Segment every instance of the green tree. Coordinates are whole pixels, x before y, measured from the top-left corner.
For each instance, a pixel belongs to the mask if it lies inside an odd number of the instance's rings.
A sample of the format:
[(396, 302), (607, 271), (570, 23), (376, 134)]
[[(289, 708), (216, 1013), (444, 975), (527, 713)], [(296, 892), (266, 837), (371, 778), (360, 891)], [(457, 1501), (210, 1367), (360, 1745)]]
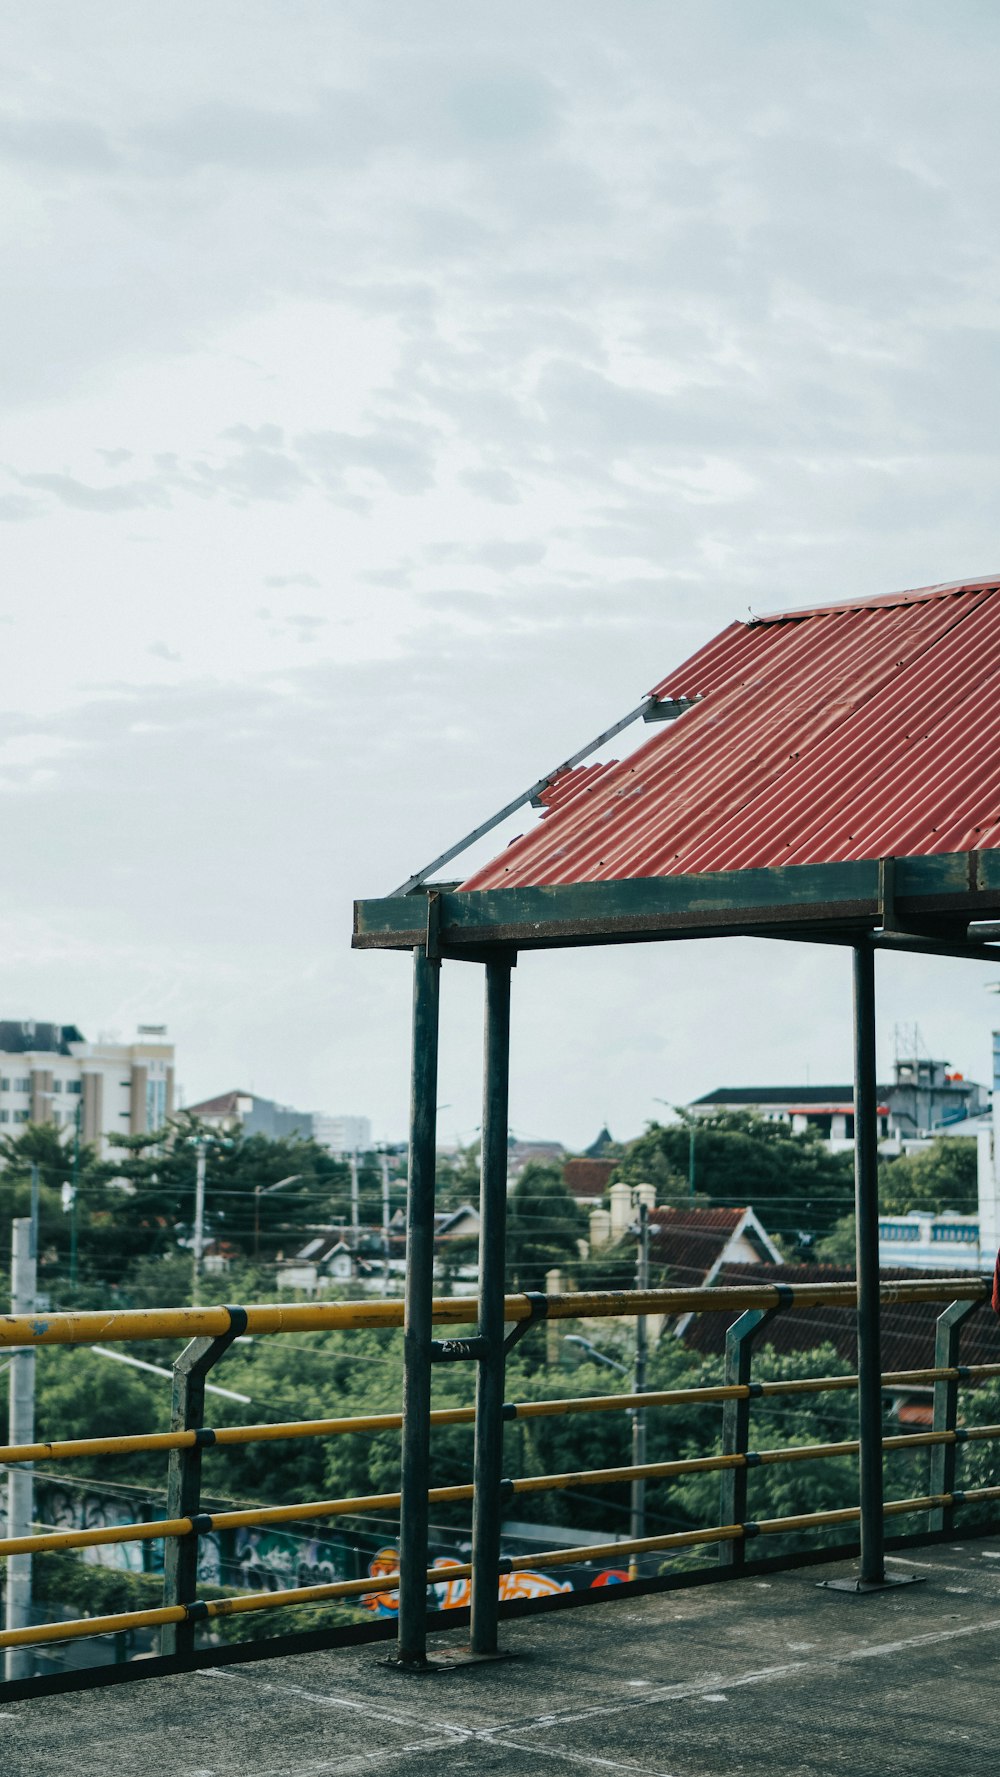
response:
[(579, 1241), (587, 1235), (586, 1217), (575, 1202), (563, 1179), (561, 1168), (553, 1164), (531, 1161), (526, 1165), (508, 1198), (507, 1233), (508, 1275), (513, 1289), (539, 1291), (545, 1289), (545, 1271), (558, 1266), (574, 1269), (580, 1260)]
[(973, 1138), (938, 1137), (923, 1151), (882, 1160), (879, 1171), (879, 1190), (881, 1207), (889, 1213), (904, 1214), (911, 1211), (974, 1213), (978, 1203), (977, 1144)]
[(854, 1267), (856, 1259), (856, 1221), (853, 1213), (838, 1219), (833, 1226), (815, 1245), (814, 1256), (817, 1261), (835, 1266)]
[(43, 1292), (67, 1270), (72, 1237), (72, 1213), (64, 1196), (64, 1186), (76, 1185), (76, 1228), (82, 1268), (105, 1249), (113, 1224), (118, 1195), (111, 1189), (92, 1144), (77, 1142), (76, 1131), (47, 1124), (29, 1125), (17, 1136), (0, 1137), (0, 1274), (8, 1277), (12, 1219), (30, 1215), (32, 1170), (37, 1167), (39, 1182), (39, 1283)]
[[(350, 1218), (350, 1169), (310, 1138), (245, 1135), (238, 1127), (224, 1136), (183, 1113), (159, 1132), (111, 1138), (115, 1151), (106, 1168), (122, 1189), (118, 1219), (119, 1245), (129, 1257), (166, 1252), (191, 1238), (194, 1219), (198, 1148), (203, 1147), (206, 1158), (206, 1237), (217, 1237), (251, 1257), (258, 1251), (272, 1255), (277, 1246), (297, 1241), (307, 1227)], [(280, 1192), (272, 1187), (288, 1180)]]
[(829, 1229), (852, 1201), (852, 1163), (849, 1155), (830, 1153), (816, 1132), (793, 1133), (788, 1125), (741, 1112), (724, 1112), (695, 1120), (681, 1110), (677, 1124), (650, 1124), (644, 1134), (630, 1144), (611, 1181), (655, 1183), (659, 1200), (669, 1201), (688, 1194), (688, 1183), (682, 1192), (678, 1180), (687, 1180), (692, 1125), (694, 1129), (695, 1186), (699, 1195), (716, 1207), (753, 1206), (770, 1232), (783, 1234), (798, 1250), (808, 1250), (814, 1236)]
[(480, 1191), (480, 1143), (475, 1143), (465, 1147), (459, 1145), (453, 1154), (438, 1154), (436, 1166), (436, 1200), (439, 1210), (459, 1209), (464, 1203), (478, 1204)]
[[(928, 1149), (896, 1157), (879, 1157), (879, 1204), (882, 1212), (898, 1216), (917, 1210), (933, 1214), (951, 1211), (963, 1214), (975, 1213), (978, 1200), (978, 1160), (976, 1143), (972, 1138), (937, 1137)], [(815, 1257), (827, 1263), (853, 1266), (855, 1259), (855, 1217), (851, 1213), (840, 1218), (815, 1246)]]

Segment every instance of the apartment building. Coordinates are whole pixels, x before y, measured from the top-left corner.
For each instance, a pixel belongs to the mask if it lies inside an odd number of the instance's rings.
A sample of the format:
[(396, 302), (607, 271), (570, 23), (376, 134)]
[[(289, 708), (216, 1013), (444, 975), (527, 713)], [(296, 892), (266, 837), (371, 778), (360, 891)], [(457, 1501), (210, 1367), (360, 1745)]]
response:
[(210, 1127), (227, 1129), (239, 1126), (246, 1135), (260, 1134), (272, 1139), (298, 1136), (313, 1139), (337, 1156), (370, 1150), (372, 1145), (371, 1122), (366, 1116), (334, 1115), (299, 1110), (248, 1091), (235, 1089), (184, 1107)]
[[(990, 1091), (949, 1068), (948, 1062), (904, 1056), (895, 1060), (893, 1082), (879, 1086), (878, 1131), (880, 1141), (923, 1141), (989, 1112)], [(784, 1122), (797, 1134), (812, 1127), (832, 1151), (853, 1150), (854, 1126), (853, 1085), (843, 1083), (830, 1085), (804, 1085), (719, 1088), (692, 1102), (687, 1108), (697, 1117), (707, 1117), (725, 1110), (750, 1112), (768, 1120)]]
[(49, 1123), (58, 1127), (79, 1127), (81, 1138), (96, 1145), (104, 1159), (112, 1152), (108, 1138), (114, 1133), (141, 1134), (161, 1128), (174, 1109), (174, 1050), (164, 1026), (140, 1025), (133, 1041), (102, 1037), (95, 1043), (87, 1040), (77, 1026), (32, 1021), (0, 1020), (0, 1134), (18, 1135), (21, 1125)]

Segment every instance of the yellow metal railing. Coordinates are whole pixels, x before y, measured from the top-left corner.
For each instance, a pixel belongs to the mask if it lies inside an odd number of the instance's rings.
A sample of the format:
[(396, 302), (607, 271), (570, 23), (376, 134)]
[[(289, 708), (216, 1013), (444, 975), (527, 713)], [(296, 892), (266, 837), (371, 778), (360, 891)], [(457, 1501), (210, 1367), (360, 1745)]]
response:
[[(237, 1326), (256, 1337), (295, 1332), (400, 1327), (404, 1304), (385, 1299), (371, 1302), (47, 1314), (0, 1318), (0, 1346), (15, 1347), (201, 1338), (226, 1341)], [(197, 1424), (165, 1432), (0, 1445), (0, 1463), (8, 1465), (162, 1451), (178, 1460), (187, 1451), (278, 1440), (368, 1434), (401, 1429), (402, 1413), (380, 1414), (212, 1428)], [(193, 1538), (215, 1530), (399, 1510), (399, 1491), (339, 1499), (183, 1513), (145, 1522), (0, 1538), (0, 1556), (11, 1556), (152, 1540)], [(166, 1627), (306, 1602), (359, 1598), (393, 1589), (399, 1573), (206, 1600), (182, 1596), (150, 1609), (0, 1631), (0, 1648), (40, 1644), (137, 1628)], [(592, 1292), (548, 1297), (547, 1318), (570, 1319), (703, 1312), (743, 1314), (749, 1308), (854, 1307), (854, 1284), (813, 1284), (777, 1287), (763, 1283), (739, 1288)], [(504, 1484), (512, 1496), (853, 1456), (860, 1450), (857, 1439), (763, 1450), (728, 1449), (714, 1455), (516, 1478)], [(731, 1522), (503, 1560), (500, 1573), (662, 1552), (858, 1522), (860, 1507), (855, 1506), (753, 1522)], [(509, 1420), (849, 1391), (857, 1387), (856, 1375), (708, 1386), (510, 1403), (503, 1410)], [(900, 1303), (982, 1302), (989, 1292), (984, 1279), (943, 1279), (883, 1283), (882, 1301)], [(1000, 1364), (943, 1365), (884, 1373), (883, 1387), (947, 1387), (1000, 1375)], [(882, 1439), (884, 1451), (955, 1446), (958, 1442), (1000, 1440), (1000, 1424), (957, 1429), (947, 1426)], [(950, 1510), (963, 1502), (1000, 1500), (999, 1486), (964, 1492), (951, 1488), (884, 1503), (885, 1516)], [(474, 1322), (477, 1305), (465, 1298), (439, 1298), (433, 1308), (438, 1325)], [(507, 1297), (505, 1318), (513, 1323), (539, 1319), (538, 1299)], [(472, 1484), (429, 1488), (428, 1502), (449, 1505), (473, 1499)], [(474, 1423), (472, 1406), (432, 1411), (432, 1427)], [(429, 1570), (427, 1584), (470, 1577), (469, 1563)]]
[[(785, 1286), (763, 1283), (750, 1286), (586, 1292), (548, 1296), (547, 1319), (612, 1318), (781, 1307), (855, 1306), (858, 1291), (853, 1283), (814, 1283)], [(168, 1309), (63, 1312), (0, 1317), (0, 1347), (103, 1343), (225, 1336), (232, 1328), (232, 1313), (227, 1306)], [(401, 1299), (381, 1299), (364, 1302), (263, 1305), (245, 1307), (244, 1333), (255, 1336), (290, 1332), (401, 1327), (405, 1308)], [(881, 1300), (887, 1304), (989, 1299), (989, 1287), (983, 1278), (941, 1280), (907, 1279), (881, 1283)], [(471, 1297), (438, 1297), (433, 1301), (433, 1320), (438, 1326), (476, 1323), (478, 1306)], [(505, 1297), (505, 1321), (516, 1322), (536, 1319), (537, 1309), (528, 1295), (518, 1294)]]

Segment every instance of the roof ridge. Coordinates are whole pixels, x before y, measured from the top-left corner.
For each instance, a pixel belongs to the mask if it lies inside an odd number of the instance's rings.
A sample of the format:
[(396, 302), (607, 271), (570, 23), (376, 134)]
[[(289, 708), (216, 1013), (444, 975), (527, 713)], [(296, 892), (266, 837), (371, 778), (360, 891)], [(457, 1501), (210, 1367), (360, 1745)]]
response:
[(886, 594), (865, 595), (852, 599), (842, 599), (823, 604), (791, 608), (757, 615), (752, 613), (747, 628), (779, 623), (788, 620), (803, 620), (813, 616), (831, 615), (856, 609), (860, 610), (884, 608), (888, 609), (976, 591), (986, 592), (1000, 590), (1000, 574), (979, 579), (960, 580)]

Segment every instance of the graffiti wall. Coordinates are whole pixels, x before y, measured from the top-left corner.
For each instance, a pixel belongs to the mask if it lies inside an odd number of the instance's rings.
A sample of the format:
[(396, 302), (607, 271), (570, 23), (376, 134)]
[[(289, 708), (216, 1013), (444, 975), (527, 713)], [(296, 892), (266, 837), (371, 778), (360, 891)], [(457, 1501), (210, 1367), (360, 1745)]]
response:
[[(395, 1542), (380, 1542), (377, 1533), (339, 1531), (330, 1537), (307, 1525), (279, 1528), (243, 1526), (200, 1536), (198, 1578), (202, 1584), (260, 1591), (328, 1584), (355, 1578), (389, 1576), (397, 1572), (398, 1552)], [(35, 1517), (40, 1529), (79, 1530), (117, 1526), (158, 1517), (163, 1511), (162, 1500), (150, 1499), (146, 1492), (106, 1492), (95, 1486), (38, 1475), (35, 1490)], [(607, 1568), (597, 1571), (581, 1565), (549, 1574), (531, 1568), (500, 1576), (499, 1594), (502, 1601), (619, 1583), (628, 1577), (625, 1569)], [(163, 1572), (163, 1541), (153, 1540), (102, 1545), (78, 1551), (84, 1561), (118, 1570), (138, 1573)], [(448, 1578), (448, 1571), (468, 1561), (468, 1545), (448, 1549), (439, 1543), (431, 1565), (442, 1576), (429, 1587), (428, 1602), (434, 1609), (468, 1608), (471, 1584), (466, 1577)], [(395, 1616), (399, 1595), (388, 1584), (385, 1589), (356, 1600), (358, 1611)], [(0, 1536), (5, 1532), (6, 1490), (0, 1487)]]
[[(501, 1575), (499, 1581), (499, 1595), (501, 1602), (547, 1596), (557, 1593), (621, 1583), (629, 1578), (625, 1569), (604, 1569), (595, 1574), (591, 1568), (582, 1567), (569, 1577), (556, 1577), (540, 1571), (525, 1569)], [(466, 1608), (471, 1605), (471, 1582), (465, 1574), (455, 1578), (447, 1578), (449, 1569), (461, 1567), (464, 1563), (455, 1556), (437, 1556), (431, 1566), (443, 1576), (429, 1587), (428, 1604), (437, 1609)], [(389, 1587), (359, 1600), (360, 1607), (382, 1617), (398, 1614), (398, 1591)], [(387, 1544), (373, 1556), (368, 1569), (370, 1577), (390, 1576), (398, 1571), (398, 1547)]]

